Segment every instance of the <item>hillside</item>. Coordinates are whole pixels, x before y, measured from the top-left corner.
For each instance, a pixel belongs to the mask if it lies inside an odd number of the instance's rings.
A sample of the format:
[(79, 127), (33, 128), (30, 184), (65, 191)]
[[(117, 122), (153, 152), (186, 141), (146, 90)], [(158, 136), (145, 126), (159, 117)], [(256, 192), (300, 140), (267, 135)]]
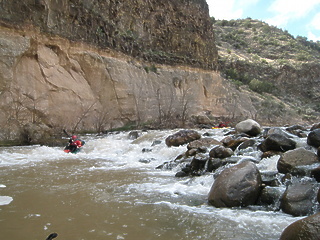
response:
[(299, 36), (295, 38), (287, 32), (258, 20), (248, 19), (214, 21), (212, 18), (219, 57), (219, 67), (221, 72), (224, 77), (230, 80), (240, 89), (251, 92), (252, 99), (258, 109), (257, 118), (262, 118), (268, 122), (272, 122), (284, 120), (284, 118), (291, 118), (297, 115), (302, 116), (305, 121), (316, 121), (319, 117), (320, 106), (319, 101), (320, 96), (319, 91), (320, 71), (320, 43), (309, 41), (305, 38)]

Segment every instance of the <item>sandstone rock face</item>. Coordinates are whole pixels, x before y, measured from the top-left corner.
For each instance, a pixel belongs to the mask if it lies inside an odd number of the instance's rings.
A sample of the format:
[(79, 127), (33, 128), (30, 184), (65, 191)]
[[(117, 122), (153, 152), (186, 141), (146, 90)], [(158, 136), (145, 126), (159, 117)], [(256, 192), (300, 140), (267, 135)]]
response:
[[(237, 115), (245, 115), (255, 111), (248, 97), (234, 89), (222, 78), (216, 72), (186, 67), (174, 67), (166, 65), (157, 65), (155, 71), (146, 71), (148, 63), (137, 61), (130, 57), (110, 50), (103, 51), (88, 45), (76, 43), (57, 37), (47, 36), (33, 30), (19, 31), (0, 27), (0, 124), (3, 136), (14, 137), (16, 129), (30, 122), (42, 123), (57, 128), (85, 130), (123, 126), (127, 122), (162, 121), (165, 115), (176, 120), (187, 109), (190, 115), (205, 111), (211, 111), (218, 116), (228, 115), (231, 111)], [(237, 108), (233, 107), (236, 100)]]

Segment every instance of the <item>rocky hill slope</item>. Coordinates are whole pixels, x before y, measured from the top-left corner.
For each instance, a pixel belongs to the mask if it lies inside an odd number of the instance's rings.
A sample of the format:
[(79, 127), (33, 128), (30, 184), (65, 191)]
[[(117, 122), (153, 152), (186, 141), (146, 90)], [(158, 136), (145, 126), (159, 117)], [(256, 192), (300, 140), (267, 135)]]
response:
[(214, 21), (216, 20), (212, 19), (216, 36), (216, 44), (218, 48), (220, 69), (224, 77), (230, 80), (237, 86), (244, 91), (248, 91), (258, 111), (256, 118), (263, 119), (267, 122), (286, 122), (284, 120), (298, 116), (307, 121), (319, 121), (320, 106), (319, 101), (320, 95), (319, 91), (320, 73), (320, 43), (309, 41), (304, 37), (299, 36), (295, 38), (287, 32), (260, 21), (247, 18), (248, 19)]

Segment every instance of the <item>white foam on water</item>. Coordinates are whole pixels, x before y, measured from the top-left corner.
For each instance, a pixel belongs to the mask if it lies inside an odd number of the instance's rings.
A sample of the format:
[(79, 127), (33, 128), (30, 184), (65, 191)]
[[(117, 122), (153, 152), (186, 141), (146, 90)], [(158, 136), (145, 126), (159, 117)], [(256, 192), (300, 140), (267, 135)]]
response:
[(6, 205), (10, 204), (13, 200), (13, 198), (9, 196), (0, 196), (0, 206), (5, 205)]

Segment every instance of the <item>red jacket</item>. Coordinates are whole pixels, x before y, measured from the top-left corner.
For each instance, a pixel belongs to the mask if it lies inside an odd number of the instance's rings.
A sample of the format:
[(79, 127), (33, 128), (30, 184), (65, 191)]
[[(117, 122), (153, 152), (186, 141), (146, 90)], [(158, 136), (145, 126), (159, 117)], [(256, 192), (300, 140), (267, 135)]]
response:
[(78, 148), (82, 147), (82, 142), (80, 140), (76, 140), (72, 142), (71, 145), (77, 146)]

